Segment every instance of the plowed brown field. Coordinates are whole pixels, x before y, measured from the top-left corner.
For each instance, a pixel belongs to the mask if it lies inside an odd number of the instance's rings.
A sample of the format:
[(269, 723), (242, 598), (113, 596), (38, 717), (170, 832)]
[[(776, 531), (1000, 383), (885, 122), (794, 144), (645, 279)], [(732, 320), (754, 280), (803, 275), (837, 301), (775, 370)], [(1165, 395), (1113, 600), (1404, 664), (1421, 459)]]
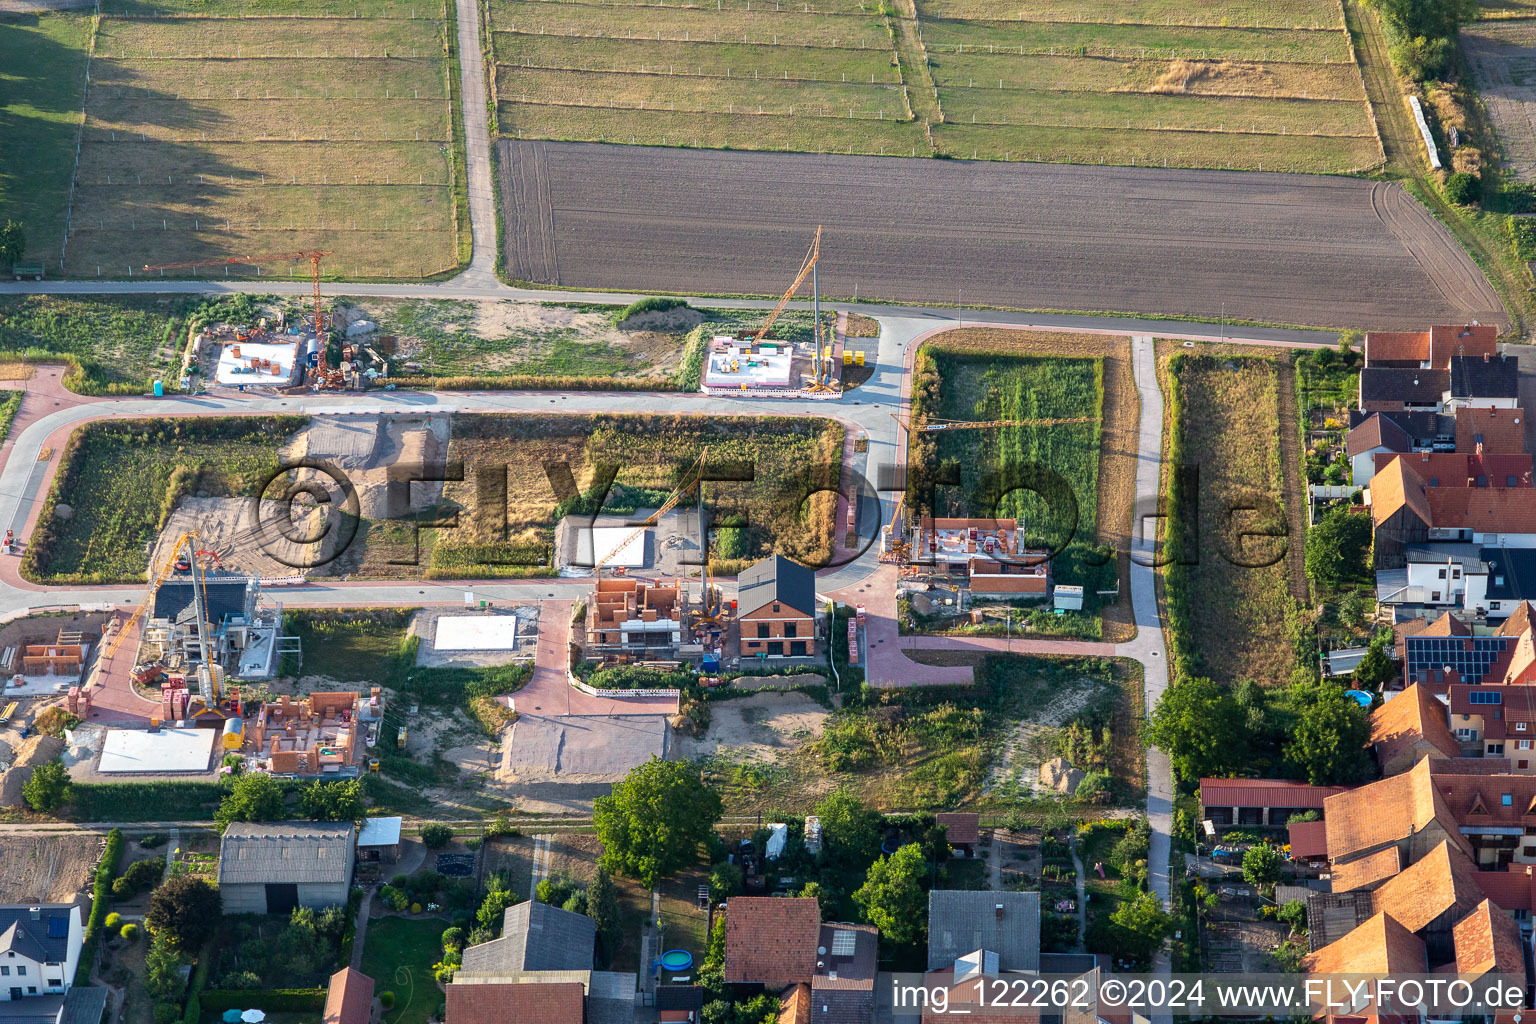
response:
[(509, 276), (538, 284), (689, 293), (773, 293), (793, 275), (816, 224), (826, 225), (819, 268), (823, 294), (842, 297), (1035, 309), (1109, 311), (1208, 317), (1226, 318), (1335, 327), (1418, 328), (1433, 322), (1508, 322), (1495, 293), (1456, 241), (1397, 185), (1340, 177), (712, 151), (505, 140), (497, 144)]

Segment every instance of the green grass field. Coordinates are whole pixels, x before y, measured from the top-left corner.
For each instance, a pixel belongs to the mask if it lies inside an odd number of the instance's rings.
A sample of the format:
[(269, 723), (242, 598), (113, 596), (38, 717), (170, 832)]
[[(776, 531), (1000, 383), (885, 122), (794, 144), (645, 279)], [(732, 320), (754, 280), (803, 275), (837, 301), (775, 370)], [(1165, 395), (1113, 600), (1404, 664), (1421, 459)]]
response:
[(394, 992), (394, 1007), (383, 1012), (380, 1024), (424, 1024), (436, 1011), (443, 998), (434, 979), (432, 967), (442, 956), (441, 934), (452, 923), (439, 918), (414, 918), (389, 916), (370, 920), (362, 957), (362, 971), (375, 980), (376, 990)]
[(510, 137), (710, 147), (1014, 160), (1342, 172), (1379, 166), (1381, 151), (1337, 3), (1326, 0), (1215, 0), (1189, 6), (1166, 0), (1076, 3), (1065, 0), (917, 0), (914, 6), (839, 2), (832, 6), (765, 0), (671, 6), (553, 0), (491, 0), (489, 8), (499, 130)]
[[(65, 271), (78, 276), (123, 276), (148, 264), (217, 259), (223, 255), (314, 248), (333, 250), (324, 272), (352, 278), (416, 278), (455, 269), (465, 252), (462, 189), (455, 167), (457, 70), (451, 58), (452, 5), (436, 2), (356, 5), (338, 0), (280, 0), (252, 17), (248, 6), (225, 0), (169, 0), (147, 6), (108, 1), (97, 33)], [(234, 270), (245, 276), (295, 276), (303, 269), (278, 264)], [(201, 272), (224, 275), (224, 267)]]
[(0, 142), (0, 220), (15, 219), (22, 223), (27, 237), (26, 261), (48, 261), (51, 270), (57, 270), (74, 161), (91, 30), (91, 16), (76, 12), (55, 12), (36, 15), (0, 14)]

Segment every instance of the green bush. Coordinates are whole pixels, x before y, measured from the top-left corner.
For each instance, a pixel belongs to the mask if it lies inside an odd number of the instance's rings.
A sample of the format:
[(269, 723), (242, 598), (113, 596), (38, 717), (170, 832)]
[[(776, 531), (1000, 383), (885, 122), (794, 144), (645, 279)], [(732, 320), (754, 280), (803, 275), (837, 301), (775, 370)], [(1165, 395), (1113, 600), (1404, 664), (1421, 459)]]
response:
[(103, 922), (103, 927), (110, 933), (116, 933), (121, 923), (121, 915), (116, 912), (108, 913)]
[(1506, 221), (1507, 229), (1515, 255), (1522, 260), (1536, 260), (1536, 221), (1523, 218), (1511, 218)]
[(454, 835), (453, 830), (449, 826), (438, 823), (430, 823), (422, 827), (420, 835), (423, 843), (428, 849), (440, 849), (452, 841)]
[(632, 317), (648, 312), (665, 311), (678, 308), (689, 308), (688, 302), (683, 299), (660, 296), (650, 296), (638, 300), (623, 308), (615, 317), (615, 323), (622, 323)]
[(157, 848), (166, 842), (166, 837), (159, 833), (151, 832), (139, 838), (138, 842), (141, 847), (147, 849)]
[(1481, 182), (1476, 176), (1465, 172), (1457, 172), (1448, 176), (1444, 185), (1444, 193), (1447, 200), (1455, 205), (1464, 206), (1477, 203), (1481, 196)]
[(96, 955), (98, 939), (105, 919), (112, 880), (123, 851), (124, 839), (120, 829), (115, 828), (109, 833), (102, 857), (94, 873), (92, 910), (86, 926), (74, 984), (88, 986)]
[(219, 1013), (234, 1008), (246, 1009), (255, 1008), (270, 1012), (299, 1012), (318, 1011), (323, 1009), (328, 990), (322, 988), (309, 989), (268, 989), (255, 991), (243, 990), (213, 989), (204, 991), (201, 996), (202, 1010), (207, 1013)]
[(155, 1024), (171, 1024), (181, 1018), (182, 1014), (181, 1007), (172, 1002), (160, 1002), (154, 1005), (152, 1014)]
[(393, 991), (387, 990), (379, 994), (379, 1000), (382, 1008), (386, 1010), (393, 1008), (395, 1001), (395, 997)]
[(121, 925), (120, 935), (123, 940), (129, 943), (136, 942), (140, 934), (141, 928), (137, 923), (131, 922)]

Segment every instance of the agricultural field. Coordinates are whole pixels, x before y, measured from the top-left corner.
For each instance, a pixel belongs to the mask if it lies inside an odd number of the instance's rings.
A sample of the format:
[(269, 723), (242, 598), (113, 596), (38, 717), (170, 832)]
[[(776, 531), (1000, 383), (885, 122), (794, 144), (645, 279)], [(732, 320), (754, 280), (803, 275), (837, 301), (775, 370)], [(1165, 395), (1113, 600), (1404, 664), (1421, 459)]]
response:
[(1193, 466), (1198, 472), (1198, 531), (1183, 530), (1169, 555), (1185, 563), (1164, 567), (1170, 627), (1196, 673), (1227, 684), (1250, 678), (1268, 686), (1288, 683), (1295, 659), (1289, 625), (1295, 618), (1298, 564), (1303, 537), (1290, 532), (1302, 494), (1287, 485), (1293, 463), (1299, 458), (1294, 398), (1284, 394), (1293, 387), (1290, 369), (1259, 349), (1195, 355), (1175, 349), (1172, 343), (1160, 342), (1159, 360), (1170, 415), (1167, 466)]
[[(458, 88), (452, 5), (439, 0), (355, 4), (338, 0), (289, 0), (256, 16), (232, 0), (144, 4), (107, 0), (92, 41), (92, 70), (64, 270), (78, 276), (122, 276), (142, 265), (218, 258), (223, 255), (319, 248), (335, 252), (323, 270), (347, 278), (418, 278), (456, 269), (467, 243), (455, 100)], [(292, 276), (304, 270), (279, 262), (265, 266), (205, 269), (201, 273)]]
[(1212, 0), (1194, 7), (1165, 0), (1083, 4), (1052, 0), (909, 0), (888, 5), (846, 0), (818, 3), (766, 0), (666, 5), (568, 0), (487, 0), (499, 130), (509, 137), (706, 147), (1088, 163), (1342, 172), (1379, 166), (1382, 152), (1337, 0)]
[[(1059, 551), (1052, 564), (1056, 582), (1087, 585), (1089, 592), (1114, 589), (1118, 577), (1123, 595), (1128, 595), (1128, 565), (1119, 565), (1112, 551), (1128, 552), (1134, 490), (1134, 442), (1138, 403), (1130, 367), (1127, 338), (1088, 338), (1022, 331), (971, 329), (948, 332), (919, 351), (914, 371), (911, 463), (938, 480), (959, 479), (958, 485), (942, 484), (934, 491), (935, 515), (992, 516), (995, 489), (984, 482), (1014, 465), (1022, 472), (996, 505), (996, 516), (1024, 519), (1029, 544)], [(1070, 499), (1038, 481), (1046, 496), (1021, 488), (1033, 465), (1057, 474), (1070, 492)], [(1022, 425), (924, 432), (929, 420), (1020, 421)], [(1113, 620), (1130, 623), (1128, 602), (1110, 600)], [(1118, 625), (1109, 639), (1127, 638)], [(1090, 601), (1089, 613), (1099, 611), (1098, 601)]]
[(1532, 119), (1536, 114), (1536, 81), (1530, 73), (1536, 58), (1536, 5), (1521, 5), (1523, 18), (1486, 18), (1466, 26), (1460, 34), (1460, 41), (1489, 121), (1499, 138), (1502, 161), (1511, 178), (1527, 184), (1536, 182), (1536, 131)]
[(53, 583), (142, 582), (148, 567), (146, 552), (178, 499), (185, 495), (244, 496), (251, 494), (278, 466), (278, 441), (304, 424), (303, 416), (146, 421), (108, 420), (88, 423), (74, 433), (61, 456), (61, 465), (25, 553), (22, 572), (35, 581)]
[(47, 12), (27, 15), (0, 13), (0, 68), (5, 68), (5, 91), (0, 96), (0, 217), (21, 221), (27, 238), (25, 261), (47, 262), (51, 270), (57, 268), (65, 227), (75, 143), (79, 130), (91, 25), (90, 15), (79, 12)]

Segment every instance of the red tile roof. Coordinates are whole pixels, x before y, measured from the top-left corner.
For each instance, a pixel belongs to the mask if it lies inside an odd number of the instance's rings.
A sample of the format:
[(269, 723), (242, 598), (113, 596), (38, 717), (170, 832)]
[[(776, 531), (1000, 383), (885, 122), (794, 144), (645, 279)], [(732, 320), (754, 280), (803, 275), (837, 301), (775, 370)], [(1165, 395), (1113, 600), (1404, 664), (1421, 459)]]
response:
[(1398, 874), (1402, 868), (1402, 856), (1398, 846), (1387, 846), (1377, 851), (1344, 863), (1335, 863), (1332, 867), (1332, 893), (1344, 893), (1371, 886)]
[(1292, 857), (1300, 859), (1324, 858), (1327, 854), (1326, 837), (1326, 824), (1320, 821), (1294, 822), (1288, 825), (1288, 836)]
[(979, 814), (963, 812), (936, 813), (936, 824), (946, 827), (946, 838), (951, 845), (974, 844), (979, 841)]
[(1379, 447), (1387, 449), (1391, 452), (1408, 452), (1412, 450), (1412, 441), (1409, 435), (1394, 421), (1379, 413), (1374, 413), (1347, 433), (1346, 452), (1350, 458)]
[[(1483, 478), (1486, 486), (1495, 488), (1514, 487), (1531, 487), (1533, 482), (1533, 464), (1531, 455), (1486, 453), (1481, 456), (1467, 453), (1449, 452), (1399, 454), (1395, 452), (1379, 452), (1372, 456), (1376, 472), (1381, 472), (1395, 459), (1401, 459), (1426, 483), (1437, 480), (1439, 487), (1475, 487), (1479, 477)], [(1516, 479), (1514, 484), (1509, 483), (1510, 478)]]
[(1227, 807), (1270, 807), (1315, 809), (1322, 810), (1328, 798), (1347, 791), (1351, 787), (1341, 786), (1315, 786), (1299, 781), (1268, 779), (1228, 779), (1202, 778), (1199, 783), (1202, 806)]
[(506, 1024), (510, 1021), (536, 1021), (540, 1024), (584, 1024), (584, 986), (579, 982), (525, 982), (521, 983), (454, 983), (447, 986), (446, 1024)]
[(1448, 366), (1452, 357), (1459, 356), (1475, 357), (1497, 355), (1497, 328), (1490, 325), (1440, 325), (1431, 327), (1427, 357), (1433, 367), (1442, 368)]
[(1438, 528), (1467, 528), (1482, 533), (1536, 534), (1536, 503), (1523, 489), (1427, 488), (1431, 517), (1428, 522)]
[(323, 1024), (369, 1024), (375, 984), (373, 979), (347, 966), (330, 977), (323, 1015)]
[(1411, 685), (1370, 714), (1370, 741), (1376, 752), (1379, 764), (1386, 767), (1421, 745), (1426, 745), (1448, 758), (1460, 755), (1460, 748), (1447, 723), (1445, 706), (1423, 686)]
[(1484, 900), (1484, 895), (1476, 880), (1478, 872), (1470, 858), (1459, 847), (1444, 842), (1388, 880), (1374, 893), (1373, 906), (1376, 912), (1385, 913), (1413, 932), (1419, 932), (1444, 914), (1455, 911), (1458, 918)]
[(1524, 978), (1524, 963), (1519, 928), (1511, 916), (1492, 904), (1489, 900), (1485, 900), (1453, 927), (1457, 974), (1479, 976), (1487, 973), (1510, 974)]
[(785, 990), (780, 997), (780, 1008), (777, 1018), (777, 1024), (812, 1024), (812, 992), (809, 983), (799, 983)]
[(821, 925), (819, 904), (815, 897), (735, 897), (729, 901), (726, 910), (726, 950), (724, 980), (729, 983), (760, 983), (772, 990), (801, 982), (809, 983), (815, 972), (817, 942)]
[(1409, 930), (1385, 913), (1379, 913), (1338, 940), (1304, 958), (1302, 971), (1308, 974), (1370, 974), (1423, 973), (1427, 967), (1424, 944)]
[(1396, 363), (1408, 363), (1417, 364), (1428, 360), (1430, 353), (1430, 332), (1391, 332), (1374, 331), (1366, 333), (1363, 347), (1366, 366)]
[(1525, 412), (1521, 409), (1459, 408), (1456, 412), (1455, 440), (1457, 452), (1474, 453), (1477, 447), (1477, 438), (1481, 436), (1484, 453), (1525, 453), (1527, 449), (1525, 437)]
[(1398, 841), (1438, 820), (1449, 829), (1454, 830), (1454, 818), (1439, 791), (1432, 783), (1431, 767), (1436, 761), (1426, 757), (1408, 771), (1328, 798), (1324, 811), (1329, 853), (1336, 864), (1354, 859), (1358, 855), (1374, 851), (1384, 844)]

